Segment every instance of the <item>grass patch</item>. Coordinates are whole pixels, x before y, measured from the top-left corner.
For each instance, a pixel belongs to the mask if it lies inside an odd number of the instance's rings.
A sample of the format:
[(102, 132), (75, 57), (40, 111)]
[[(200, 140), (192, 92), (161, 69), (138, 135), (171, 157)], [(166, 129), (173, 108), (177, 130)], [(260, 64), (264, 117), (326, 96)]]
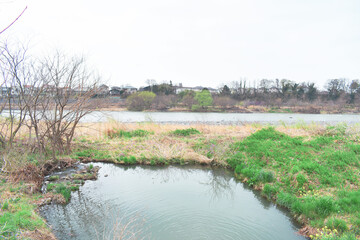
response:
[[(20, 237), (23, 231), (32, 231), (36, 229), (45, 229), (46, 225), (40, 216), (35, 212), (36, 206), (30, 202), (36, 199), (36, 195), (27, 195), (20, 192), (21, 186), (16, 186), (19, 185), (9, 182), (0, 186), (0, 190), (1, 194), (0, 203), (0, 239), (24, 239)], [(15, 189), (19, 189), (16, 191), (10, 191), (10, 188)], [(7, 197), (6, 200), (2, 197)]]
[(198, 130), (194, 128), (189, 128), (187, 129), (177, 129), (175, 130), (170, 132), (170, 134), (177, 136), (184, 136), (184, 137), (197, 134), (201, 134), (202, 133)]
[(122, 162), (127, 165), (129, 165), (136, 164), (137, 162), (137, 160), (135, 156), (130, 156), (121, 155), (115, 159), (119, 162)]
[(121, 129), (111, 129), (113, 130), (108, 130), (105, 135), (111, 139), (114, 138), (124, 138), (141, 137), (145, 137), (154, 133), (146, 130), (139, 129), (130, 131), (126, 131)]
[(302, 219), (304, 223), (309, 222), (315, 227), (322, 228), (326, 226), (340, 233), (347, 232), (359, 234), (360, 224), (360, 195), (359, 168), (360, 160), (359, 153), (360, 149), (359, 145), (348, 139), (346, 135), (346, 128), (342, 125), (329, 127), (320, 135), (316, 136), (309, 140), (299, 137), (292, 137), (277, 131), (272, 127), (261, 129), (243, 140), (231, 145), (231, 155), (227, 160), (229, 166), (233, 169), (237, 177), (262, 190), (263, 195), (290, 209), (291, 212)]
[(107, 150), (90, 149), (87, 149), (75, 152), (74, 152), (72, 157), (75, 158), (81, 159), (83, 158), (97, 160), (104, 160), (111, 159), (113, 158)]

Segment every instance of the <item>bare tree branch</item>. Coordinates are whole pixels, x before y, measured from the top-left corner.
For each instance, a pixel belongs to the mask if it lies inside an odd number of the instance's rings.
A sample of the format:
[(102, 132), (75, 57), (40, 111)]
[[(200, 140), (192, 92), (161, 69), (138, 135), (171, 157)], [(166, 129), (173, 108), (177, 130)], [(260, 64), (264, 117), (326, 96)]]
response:
[(27, 9), (27, 5), (24, 9), (13, 22), (0, 32), (1, 35), (3, 32), (4, 32), (14, 24), (23, 14)]

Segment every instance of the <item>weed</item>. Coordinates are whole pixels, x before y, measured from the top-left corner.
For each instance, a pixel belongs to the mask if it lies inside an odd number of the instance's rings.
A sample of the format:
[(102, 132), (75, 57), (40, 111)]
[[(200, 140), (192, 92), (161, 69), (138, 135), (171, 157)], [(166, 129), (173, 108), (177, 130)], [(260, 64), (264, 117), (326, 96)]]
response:
[(344, 220), (336, 218), (331, 218), (327, 221), (326, 226), (331, 229), (335, 229), (341, 232), (343, 232), (347, 230), (348, 228), (346, 222)]
[(117, 159), (117, 161), (122, 162), (127, 165), (129, 165), (136, 164), (137, 162), (137, 160), (135, 156), (130, 156), (120, 155)]
[(112, 157), (109, 153), (109, 152), (105, 150), (91, 149), (87, 149), (77, 152), (74, 153), (74, 158), (87, 158), (95, 160), (99, 160), (112, 159)]
[(274, 181), (274, 176), (273, 172), (264, 170), (260, 170), (260, 172), (259, 172), (257, 177), (258, 181), (265, 183), (270, 183)]
[(70, 199), (71, 195), (71, 189), (67, 188), (64, 184), (59, 184), (54, 188), (56, 189), (54, 189), (56, 193), (59, 193), (63, 195), (67, 203)]
[(176, 136), (188, 136), (196, 134), (200, 134), (201, 132), (194, 128), (189, 128), (187, 129), (178, 129), (171, 132), (169, 133)]
[(48, 184), (47, 184), (46, 188), (47, 192), (51, 192), (56, 186), (54, 183), (50, 183)]
[(7, 210), (9, 208), (9, 204), (7, 201), (3, 203), (1, 207), (2, 210)]
[(50, 176), (48, 180), (51, 181), (55, 181), (59, 180), (59, 176), (55, 175), (51, 176)]
[(25, 202), (25, 198), (23, 201), (19, 201), (16, 203), (12, 204), (11, 209), (2, 209), (4, 210), (0, 217), (0, 239), (18, 239), (17, 235), (20, 229), (24, 229), (32, 231), (36, 228), (45, 226), (44, 222), (41, 219), (35, 212), (34, 208), (35, 207)]
[(106, 132), (106, 135), (110, 138), (125, 138), (140, 137), (144, 137), (149, 135), (154, 133), (145, 130), (139, 129), (131, 131), (127, 131), (119, 129), (114, 129)]
[(71, 186), (70, 189), (71, 191), (75, 191), (79, 190), (79, 186)]
[(273, 198), (277, 194), (278, 190), (276, 187), (267, 183), (267, 184), (264, 185), (263, 194), (269, 199)]

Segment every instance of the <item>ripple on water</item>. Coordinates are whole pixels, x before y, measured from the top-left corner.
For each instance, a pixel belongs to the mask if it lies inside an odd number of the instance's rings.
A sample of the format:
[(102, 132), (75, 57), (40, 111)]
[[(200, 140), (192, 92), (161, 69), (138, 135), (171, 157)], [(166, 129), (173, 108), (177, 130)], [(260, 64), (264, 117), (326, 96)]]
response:
[[(107, 164), (95, 163), (101, 167), (98, 181), (89, 181), (76, 192), (72, 193), (71, 202), (65, 206), (47, 206), (43, 208), (42, 213), (53, 228), (58, 239), (111, 239), (120, 232), (136, 233), (138, 238), (149, 239), (232, 239), (291, 240), (306, 239), (295, 234), (296, 227), (286, 215), (270, 203), (258, 196), (254, 192), (244, 188), (243, 184), (234, 180), (231, 174), (223, 170), (213, 170), (197, 168), (173, 167), (162, 168), (146, 167), (124, 167)], [(132, 239), (130, 235), (122, 239)], [(106, 178), (102, 176), (106, 174), (110, 175)]]

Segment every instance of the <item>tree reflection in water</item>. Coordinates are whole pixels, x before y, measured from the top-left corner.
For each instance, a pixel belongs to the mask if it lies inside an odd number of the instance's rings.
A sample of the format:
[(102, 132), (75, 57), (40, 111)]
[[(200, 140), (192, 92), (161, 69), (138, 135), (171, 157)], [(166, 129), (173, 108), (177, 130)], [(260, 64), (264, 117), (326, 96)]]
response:
[(234, 197), (235, 186), (234, 178), (230, 175), (228, 171), (223, 169), (211, 169), (213, 170), (208, 170), (208, 180), (205, 182), (201, 182), (201, 184), (208, 187), (206, 192), (204, 193), (209, 196), (211, 201), (216, 201), (219, 199), (224, 198), (233, 199)]

